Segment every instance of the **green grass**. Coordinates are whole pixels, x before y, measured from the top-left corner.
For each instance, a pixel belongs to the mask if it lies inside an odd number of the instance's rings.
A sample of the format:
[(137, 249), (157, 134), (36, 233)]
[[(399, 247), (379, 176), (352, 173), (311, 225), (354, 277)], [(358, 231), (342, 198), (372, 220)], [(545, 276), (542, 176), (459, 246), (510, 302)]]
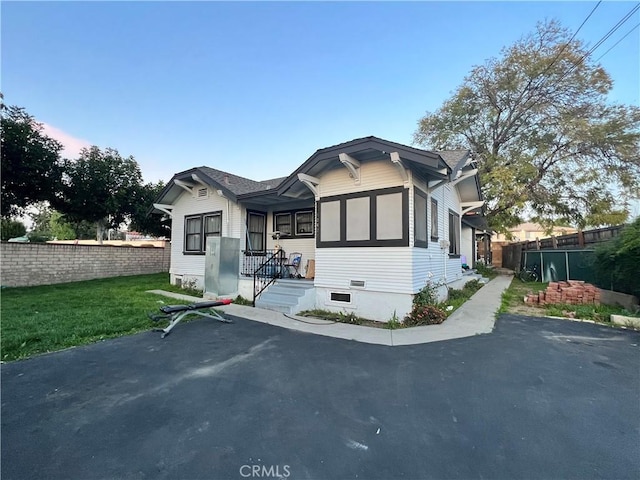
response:
[(592, 305), (588, 304), (584, 305), (569, 305), (558, 304), (554, 305), (545, 305), (545, 311), (547, 315), (552, 316), (567, 317), (566, 312), (572, 312), (575, 314), (575, 318), (580, 319), (592, 320), (598, 322), (610, 323), (610, 315), (615, 314), (629, 316), (635, 316), (620, 307), (607, 305)]
[(35, 354), (53, 351), (147, 330), (157, 325), (147, 318), (147, 312), (157, 312), (162, 303), (171, 304), (189, 303), (147, 293), (146, 290), (161, 289), (184, 293), (180, 288), (170, 285), (168, 273), (112, 278), (45, 286), (10, 288), (1, 289), (1, 331), (0, 354), (3, 361), (25, 358)]

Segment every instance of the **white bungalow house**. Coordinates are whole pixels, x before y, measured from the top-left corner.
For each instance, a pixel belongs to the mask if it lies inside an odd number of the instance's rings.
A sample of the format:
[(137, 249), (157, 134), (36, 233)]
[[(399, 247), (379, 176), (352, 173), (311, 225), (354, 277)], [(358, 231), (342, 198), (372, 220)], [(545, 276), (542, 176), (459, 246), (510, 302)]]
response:
[(451, 285), (462, 278), (462, 256), (471, 265), (475, 257), (475, 225), (483, 204), (474, 158), (468, 150), (440, 152), (423, 150), (373, 137), (366, 137), (318, 150), (288, 177), (258, 182), (207, 167), (198, 167), (175, 174), (154, 204), (154, 212), (169, 214), (172, 219), (171, 259), (171, 283), (193, 283), (204, 287), (206, 238), (212, 236), (231, 237), (241, 241), (237, 273), (237, 291), (224, 293), (253, 299), (260, 287), (270, 282), (272, 273), (292, 270), (260, 267), (265, 261), (285, 263), (294, 251), (302, 256), (299, 272), (303, 279), (277, 279), (256, 297), (256, 306), (295, 313), (303, 309), (315, 308), (355, 313), (362, 317), (385, 321), (395, 314), (401, 319), (410, 311), (413, 297), (428, 281)]

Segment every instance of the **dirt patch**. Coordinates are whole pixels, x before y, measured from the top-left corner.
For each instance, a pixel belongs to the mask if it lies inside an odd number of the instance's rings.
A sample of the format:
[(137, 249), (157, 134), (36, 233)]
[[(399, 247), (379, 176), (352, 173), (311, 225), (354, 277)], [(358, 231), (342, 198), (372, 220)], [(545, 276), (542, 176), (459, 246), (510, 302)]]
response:
[(545, 309), (533, 306), (530, 306), (523, 303), (522, 305), (514, 305), (509, 307), (508, 311), (513, 314), (517, 314), (531, 316), (547, 316)]

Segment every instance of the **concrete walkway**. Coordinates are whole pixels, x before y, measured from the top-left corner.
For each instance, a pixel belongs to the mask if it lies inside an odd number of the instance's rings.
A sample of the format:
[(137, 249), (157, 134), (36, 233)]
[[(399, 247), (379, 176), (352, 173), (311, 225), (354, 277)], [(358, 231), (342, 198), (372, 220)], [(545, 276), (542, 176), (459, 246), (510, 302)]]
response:
[[(501, 275), (492, 280), (476, 293), (441, 324), (392, 330), (339, 323), (277, 312), (241, 305), (232, 304), (217, 308), (226, 314), (297, 331), (366, 343), (391, 346), (413, 345), (460, 338), (489, 333), (494, 329), (495, 316), (501, 302), (501, 294), (509, 287), (512, 276)], [(153, 290), (149, 292), (183, 300), (197, 302), (202, 300), (201, 298), (159, 290)]]

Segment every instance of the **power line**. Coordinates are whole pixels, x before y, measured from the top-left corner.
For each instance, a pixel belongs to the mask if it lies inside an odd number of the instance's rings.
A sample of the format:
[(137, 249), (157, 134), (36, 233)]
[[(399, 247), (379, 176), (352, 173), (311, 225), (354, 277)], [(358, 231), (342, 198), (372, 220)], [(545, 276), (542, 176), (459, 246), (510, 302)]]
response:
[(563, 52), (567, 47), (575, 38), (576, 36), (595, 11), (602, 2), (602, 0), (599, 0), (598, 2), (581, 24), (569, 40), (569, 41), (564, 44), (558, 53), (544, 71), (543, 70), (542, 77), (549, 70), (558, 59)]
[(599, 62), (600, 58), (601, 59), (614, 48), (623, 40), (637, 28), (640, 26), (640, 23), (638, 23), (630, 30), (623, 36), (612, 46), (599, 57), (595, 62)]
[(582, 57), (561, 77), (559, 81), (560, 81), (570, 74), (589, 56), (626, 22), (632, 15), (640, 9), (640, 3), (639, 3), (628, 13), (613, 27), (586, 53)]

